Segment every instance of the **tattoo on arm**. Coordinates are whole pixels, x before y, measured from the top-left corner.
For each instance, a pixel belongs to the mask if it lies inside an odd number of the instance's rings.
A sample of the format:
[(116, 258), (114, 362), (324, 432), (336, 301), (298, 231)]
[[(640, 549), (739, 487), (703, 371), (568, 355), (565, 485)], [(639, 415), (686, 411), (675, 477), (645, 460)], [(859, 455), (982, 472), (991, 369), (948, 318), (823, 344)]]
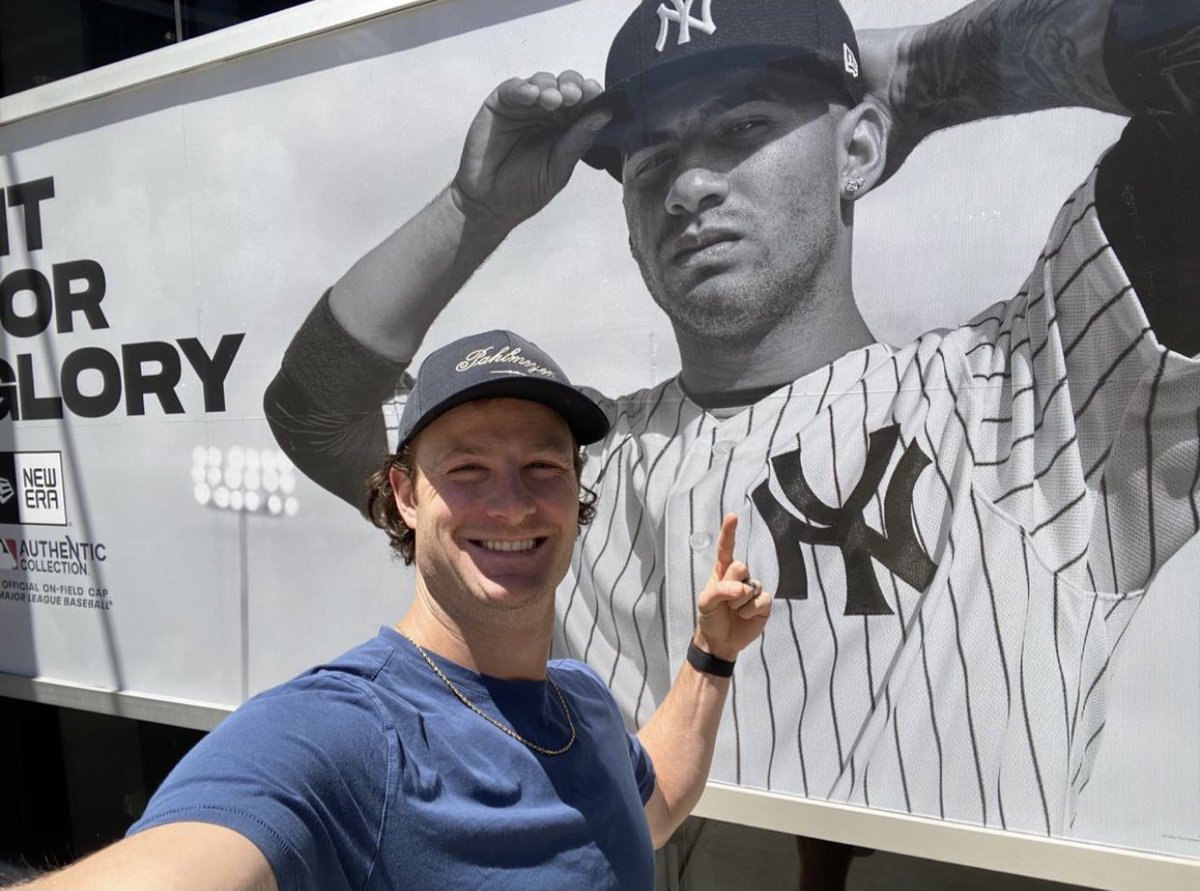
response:
[(906, 79), (903, 106), (912, 123), (928, 131), (982, 118), (1063, 106), (1084, 106), (1110, 111), (1122, 111), (1109, 86), (1103, 63), (1103, 44), (1109, 3), (1098, 0), (982, 0), (918, 32), (909, 53), (910, 73)]

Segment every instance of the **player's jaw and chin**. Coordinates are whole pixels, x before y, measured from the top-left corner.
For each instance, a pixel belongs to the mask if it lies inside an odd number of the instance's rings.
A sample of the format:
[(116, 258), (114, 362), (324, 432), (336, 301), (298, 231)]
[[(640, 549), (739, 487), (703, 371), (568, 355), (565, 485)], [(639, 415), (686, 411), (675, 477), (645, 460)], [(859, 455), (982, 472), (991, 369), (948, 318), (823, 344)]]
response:
[(789, 249), (779, 252), (767, 239), (759, 239), (752, 227), (702, 256), (685, 257), (681, 262), (667, 253), (649, 257), (631, 243), (631, 248), (647, 287), (658, 306), (665, 312), (678, 334), (705, 339), (718, 338), (728, 344), (761, 342), (768, 334), (804, 318), (812, 308), (812, 295), (824, 292), (818, 285), (824, 272), (833, 261), (832, 235), (803, 234), (804, 223), (797, 219)]

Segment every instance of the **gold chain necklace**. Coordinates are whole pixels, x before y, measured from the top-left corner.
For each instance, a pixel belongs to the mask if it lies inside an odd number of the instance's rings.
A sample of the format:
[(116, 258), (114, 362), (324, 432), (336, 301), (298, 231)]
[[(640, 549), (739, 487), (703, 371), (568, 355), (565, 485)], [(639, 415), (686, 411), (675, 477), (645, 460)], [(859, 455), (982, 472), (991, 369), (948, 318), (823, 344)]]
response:
[(551, 679), (547, 671), (546, 679), (556, 695), (570, 731), (570, 737), (563, 747), (555, 749), (545, 748), (525, 738), (509, 727), (484, 712), (468, 699), (465, 695), (436, 664), (422, 647), (397, 625), (395, 629), (413, 645), (426, 663), (460, 701), (473, 712), (506, 734), (534, 751), (547, 756), (555, 756), (563, 754), (571, 748), (576, 738), (576, 729), (564, 696), (557, 684)]

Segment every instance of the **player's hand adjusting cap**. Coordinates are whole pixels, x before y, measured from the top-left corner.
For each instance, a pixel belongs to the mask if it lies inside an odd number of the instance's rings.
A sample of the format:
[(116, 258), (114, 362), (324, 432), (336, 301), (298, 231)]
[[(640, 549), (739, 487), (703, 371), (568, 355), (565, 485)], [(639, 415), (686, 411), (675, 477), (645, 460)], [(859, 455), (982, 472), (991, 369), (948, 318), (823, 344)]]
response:
[(864, 91), (860, 74), (858, 46), (853, 26), (838, 0), (642, 0), (615, 36), (607, 58), (604, 94), (596, 100), (613, 110), (613, 122), (598, 135), (594, 146), (584, 157), (585, 162), (621, 180), (621, 147), (624, 125), (653, 92), (678, 81), (724, 68), (769, 66), (805, 72), (838, 86), (855, 105), (863, 99)]
[(432, 352), (422, 364), (403, 410), (399, 428), (398, 449), (411, 441), (414, 436), (443, 413), (468, 401), (486, 398), (516, 398), (540, 403), (559, 413), (567, 423), (580, 446), (602, 439), (609, 429), (608, 417), (592, 399), (573, 385), (554, 360), (534, 344), (509, 331), (495, 330), (462, 338)]

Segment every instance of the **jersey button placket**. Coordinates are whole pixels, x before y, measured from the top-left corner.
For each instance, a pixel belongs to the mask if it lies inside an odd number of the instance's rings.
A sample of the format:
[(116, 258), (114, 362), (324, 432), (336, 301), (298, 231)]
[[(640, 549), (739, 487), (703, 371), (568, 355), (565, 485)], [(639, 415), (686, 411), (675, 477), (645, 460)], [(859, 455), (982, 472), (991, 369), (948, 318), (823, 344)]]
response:
[(693, 441), (684, 454), (667, 500), (665, 537), (666, 593), (664, 606), (668, 655), (671, 666), (679, 663), (694, 631), (696, 599), (700, 589), (692, 590), (693, 578), (701, 588), (707, 580), (712, 564), (713, 533), (707, 530), (708, 518), (705, 512), (692, 517), (691, 492), (696, 491), (696, 506), (698, 511), (712, 496), (706, 483), (712, 464), (711, 426), (701, 423)]

